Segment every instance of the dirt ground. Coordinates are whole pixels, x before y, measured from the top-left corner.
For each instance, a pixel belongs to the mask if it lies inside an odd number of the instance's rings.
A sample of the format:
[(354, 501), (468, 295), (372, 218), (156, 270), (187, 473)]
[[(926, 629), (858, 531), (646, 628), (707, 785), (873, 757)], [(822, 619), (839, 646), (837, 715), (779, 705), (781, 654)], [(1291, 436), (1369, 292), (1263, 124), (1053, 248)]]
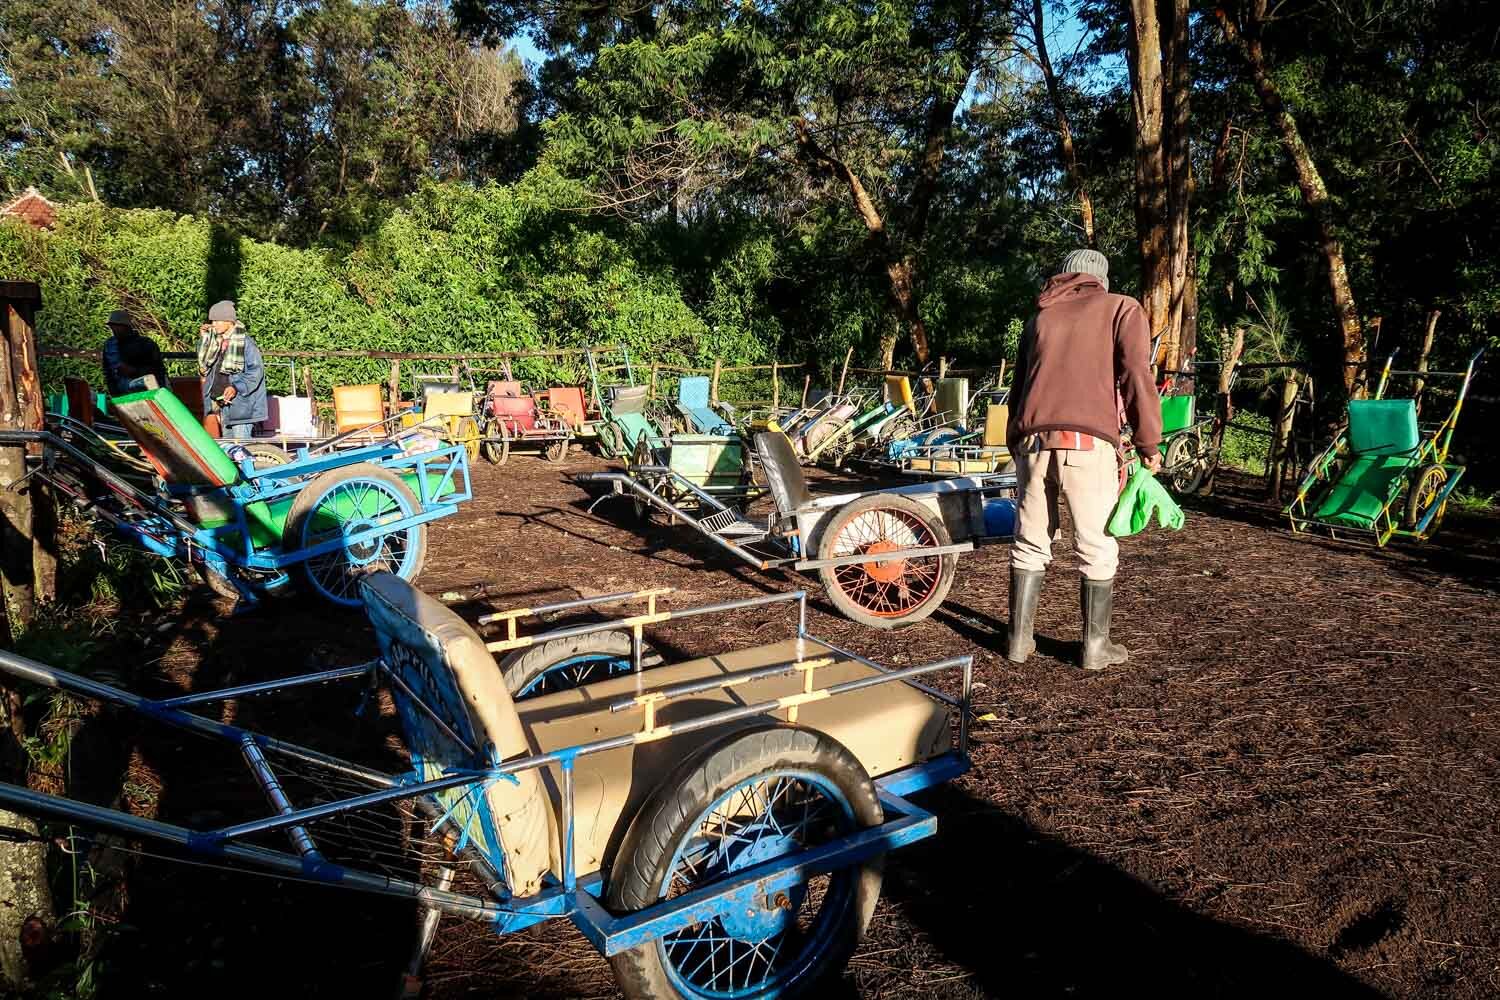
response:
[[(883, 634), (849, 623), (815, 600), (813, 631), (891, 664), (911, 664), (973, 650), (980, 687), (972, 772), (921, 800), (940, 816), (939, 835), (890, 858), (876, 919), (843, 984), (849, 997), (1110, 996), (1129, 986), (1160, 996), (1255, 996), (1292, 988), (1311, 996), (1496, 997), (1500, 983), (1500, 522), (1452, 513), (1437, 544), (1380, 551), (1290, 536), (1252, 482), (1229, 476), (1216, 497), (1191, 500), (1186, 530), (1125, 540), (1116, 599), (1116, 634), (1132, 651), (1128, 666), (1089, 676), (1070, 665), (1078, 640), (1076, 581), (1065, 537), (1038, 610), (1039, 654), (1019, 669), (1003, 659), (1008, 553), (1001, 545), (964, 555), (946, 608), (912, 629)], [(144, 859), (124, 887), (124, 919), (100, 979), (104, 996), (391, 995), (413, 939), (414, 909), (381, 899)], [(576, 452), (562, 468), (525, 456), (475, 470), (475, 497), (462, 516), (434, 525), (424, 590), (462, 593), (494, 607), (667, 584), (683, 605), (796, 587), (800, 579), (735, 567), (683, 528), (639, 528), (623, 502), (586, 512), (588, 497), (569, 476), (604, 463)], [(199, 604), (142, 653), (161, 690), (203, 689), (369, 658), (374, 642), (360, 616), (296, 600), (221, 622)], [(503, 939), (452, 919), (442, 922), (427, 970), (428, 997), (614, 997), (609, 968), (565, 921)], [(198, 741), (139, 743), (111, 728), (93, 744), (127, 776), (145, 773), (153, 812), (178, 823), (211, 822), (230, 793)], [(369, 736), (349, 714), (357, 699), (345, 690), (312, 690), (257, 721), (336, 753)], [(754, 612), (709, 628), (668, 630), (661, 645), (685, 654), (757, 641), (795, 624), (781, 612)]]

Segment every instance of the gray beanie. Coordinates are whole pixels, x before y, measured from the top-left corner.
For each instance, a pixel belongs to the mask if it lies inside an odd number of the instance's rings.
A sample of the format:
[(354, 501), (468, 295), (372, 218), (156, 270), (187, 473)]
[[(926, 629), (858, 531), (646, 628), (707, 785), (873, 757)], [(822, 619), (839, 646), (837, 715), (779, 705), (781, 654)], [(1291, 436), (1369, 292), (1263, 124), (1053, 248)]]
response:
[(1101, 253), (1092, 249), (1080, 249), (1069, 253), (1064, 259), (1058, 273), (1084, 273), (1098, 278), (1107, 292), (1109, 286), (1108, 274), (1109, 268), (1108, 259)]
[(121, 326), (133, 328), (134, 324), (128, 312), (124, 310), (113, 310), (105, 323), (109, 326)]
[(209, 310), (208, 317), (208, 322), (235, 322), (237, 318), (234, 301), (229, 300), (221, 300), (213, 305)]

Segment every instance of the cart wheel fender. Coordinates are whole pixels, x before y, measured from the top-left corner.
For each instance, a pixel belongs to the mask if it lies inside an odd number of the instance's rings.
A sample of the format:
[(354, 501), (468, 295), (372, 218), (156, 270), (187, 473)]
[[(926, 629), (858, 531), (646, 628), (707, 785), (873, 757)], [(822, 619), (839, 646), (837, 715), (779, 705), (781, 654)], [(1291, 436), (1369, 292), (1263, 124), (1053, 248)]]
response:
[[(950, 553), (936, 558), (937, 570), (925, 596), (904, 613), (894, 613), (885, 608), (876, 613), (845, 590), (844, 584), (854, 571), (862, 571), (859, 563), (852, 567), (823, 567), (818, 570), (819, 578), (830, 600), (841, 614), (861, 624), (882, 629), (898, 628), (924, 620), (943, 603), (956, 575), (958, 553)], [(899, 494), (873, 493), (856, 499), (824, 516), (815, 530), (817, 559), (834, 558), (840, 536), (854, 521), (874, 510), (889, 510), (913, 528), (917, 522), (930, 538), (919, 543), (938, 546), (951, 544), (951, 538), (940, 515)]]
[[(421, 511), (421, 504), (402, 479), (389, 470), (371, 463), (357, 463), (322, 473), (311, 479), (297, 496), (288, 514), (283, 534), (283, 551), (290, 553), (302, 549), (308, 521), (335, 489), (352, 480), (362, 479), (379, 483), (379, 491), (405, 504), (411, 512)], [(362, 605), (352, 571), (342, 569), (345, 554), (336, 552), (332, 555), (299, 562), (295, 567), (303, 585), (337, 603), (351, 608)], [(415, 581), (423, 569), (427, 552), (427, 525), (419, 524), (389, 534), (404, 535), (404, 549), (399, 566), (385, 566), (407, 581)], [(381, 545), (387, 545), (386, 538), (382, 536)]]
[[(499, 665), (506, 687), (516, 701), (572, 688), (629, 672), (633, 638), (628, 631), (609, 631), (551, 640), (539, 645), (513, 651), (500, 660)], [(642, 642), (642, 667), (648, 669), (660, 665), (664, 660), (646, 640)]]
[[(611, 866), (605, 902), (614, 913), (630, 913), (649, 907), (668, 895), (680, 852), (721, 809), (735, 806), (734, 794), (777, 780), (804, 783), (833, 822), (819, 825), (825, 837), (829, 825), (843, 834), (880, 824), (884, 817), (874, 785), (856, 757), (828, 735), (798, 726), (761, 723), (727, 733), (690, 755), (663, 780), (632, 820)], [(765, 968), (757, 978), (754, 964), (747, 969), (751, 982), (737, 984), (735, 995), (779, 998), (812, 993), (820, 983), (841, 972), (864, 933), (878, 901), (885, 857), (879, 855), (827, 876), (806, 933), (799, 936), (801, 947), (796, 955), (775, 954), (780, 966)], [(671, 945), (670, 936), (643, 943), (610, 959), (618, 984), (630, 1000), (673, 1000), (722, 994), (685, 966), (704, 965), (681, 953), (701, 945)], [(775, 928), (774, 906), (790, 912), (792, 920), (808, 908), (804, 893), (790, 890), (767, 901), (766, 914), (734, 911), (729, 925), (719, 916), (686, 933), (706, 937), (715, 934), (748, 942), (765, 929), (757, 927), (756, 917)], [(793, 850), (745, 858), (742, 867), (793, 854)], [(711, 879), (677, 886), (679, 890), (713, 883)]]

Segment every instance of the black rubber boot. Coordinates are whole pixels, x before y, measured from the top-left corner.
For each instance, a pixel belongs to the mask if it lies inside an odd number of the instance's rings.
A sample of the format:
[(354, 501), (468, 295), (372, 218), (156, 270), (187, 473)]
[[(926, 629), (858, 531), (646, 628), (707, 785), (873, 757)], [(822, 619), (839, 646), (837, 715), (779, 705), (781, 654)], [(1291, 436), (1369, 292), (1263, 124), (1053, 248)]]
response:
[(1083, 642), (1081, 656), (1081, 667), (1086, 670), (1101, 670), (1128, 661), (1128, 652), (1122, 645), (1111, 642), (1109, 637), (1112, 612), (1112, 594), (1113, 580), (1098, 581), (1081, 578), (1081, 606), (1083, 622)]
[(1009, 636), (1007, 659), (1016, 663), (1023, 663), (1035, 650), (1035, 643), (1033, 634), (1035, 613), (1043, 580), (1045, 575), (1044, 571), (1031, 571), (1012, 567), (1010, 575), (1008, 632)]

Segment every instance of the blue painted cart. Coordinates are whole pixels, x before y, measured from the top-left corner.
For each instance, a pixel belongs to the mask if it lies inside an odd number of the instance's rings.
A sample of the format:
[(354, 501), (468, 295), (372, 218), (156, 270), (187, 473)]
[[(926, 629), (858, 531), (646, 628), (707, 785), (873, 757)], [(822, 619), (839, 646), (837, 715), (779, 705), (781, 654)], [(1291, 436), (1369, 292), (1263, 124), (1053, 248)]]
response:
[[(239, 749), (248, 768), (247, 799), (266, 803), (253, 816), (213, 829), (192, 829), (0, 783), (0, 805), (47, 820), (175, 847), (196, 862), (245, 868), (418, 901), (425, 909), (409, 976), (415, 976), (442, 914), (480, 920), (502, 935), (553, 918), (569, 918), (611, 962), (622, 990), (631, 998), (783, 997), (808, 993), (842, 969), (875, 909), (884, 853), (935, 833), (937, 819), (905, 797), (966, 771), (972, 663), (967, 655), (891, 670), (807, 632), (805, 593), (780, 594), (573, 626), (526, 640), (540, 642), (777, 604), (797, 611), (796, 631), (784, 640), (522, 699), (512, 698), (482, 638), (450, 610), (389, 572), (364, 575), (359, 590), (382, 651), (377, 661), (281, 680), (154, 701), (0, 651), (0, 669), (12, 680), (87, 696)], [(401, 721), (410, 769), (394, 775), (218, 721), (217, 703), (336, 682), (388, 690)], [(918, 680), (944, 670), (960, 674), (957, 696), (932, 689)]]
[(373, 569), (388, 569), (407, 580), (416, 579), (425, 560), (427, 523), (455, 512), (471, 495), (468, 463), (462, 446), (436, 447), (430, 439), (416, 437), (321, 454), (302, 448), (291, 462), (262, 467), (247, 450), (235, 461), (167, 389), (155, 389), (112, 400), (115, 414), (147, 460), (125, 468), (77, 426), (56, 423), (48, 432), (0, 432), (0, 441), (26, 444), (33, 453), (30, 471), (134, 543), (156, 554), (187, 561), (216, 591), (251, 602), (290, 587), (294, 573), (304, 588), (337, 604), (358, 607), (357, 574)]

